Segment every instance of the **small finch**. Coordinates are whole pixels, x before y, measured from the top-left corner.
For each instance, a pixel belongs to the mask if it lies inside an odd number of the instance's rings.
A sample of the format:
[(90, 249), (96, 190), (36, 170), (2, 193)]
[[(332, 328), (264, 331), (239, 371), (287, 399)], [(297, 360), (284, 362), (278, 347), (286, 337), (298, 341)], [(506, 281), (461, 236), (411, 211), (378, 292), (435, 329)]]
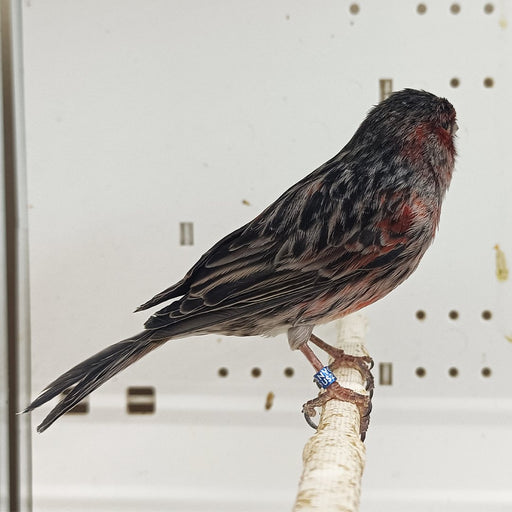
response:
[[(308, 345), (308, 340), (325, 349), (330, 347), (312, 334), (314, 326), (342, 317), (382, 298), (410, 276), (431, 244), (438, 226), (442, 201), (451, 181), (456, 152), (453, 138), (457, 129), (455, 109), (447, 100), (424, 91), (407, 89), (394, 93), (371, 110), (352, 138), (338, 154), (289, 189), (253, 220), (225, 237), (204, 254), (182, 279), (140, 306), (137, 312), (176, 299), (147, 319), (142, 332), (108, 347), (72, 368), (46, 387), (24, 412), (33, 410), (64, 391), (70, 390), (37, 428), (40, 433), (90, 393), (119, 372), (169, 340), (208, 333), (241, 336), (287, 334), (291, 349), (300, 349), (318, 371), (323, 367)], [(337, 398), (357, 401), (357, 394), (338, 386)]]

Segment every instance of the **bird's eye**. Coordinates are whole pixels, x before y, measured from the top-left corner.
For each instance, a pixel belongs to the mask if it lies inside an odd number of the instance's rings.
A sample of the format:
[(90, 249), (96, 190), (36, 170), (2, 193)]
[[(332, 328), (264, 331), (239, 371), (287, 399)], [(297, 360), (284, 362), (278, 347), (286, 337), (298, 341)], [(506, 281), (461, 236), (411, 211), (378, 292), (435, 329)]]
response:
[(450, 123), (446, 121), (447, 122), (441, 122), (441, 126), (443, 129), (448, 131), (450, 127)]

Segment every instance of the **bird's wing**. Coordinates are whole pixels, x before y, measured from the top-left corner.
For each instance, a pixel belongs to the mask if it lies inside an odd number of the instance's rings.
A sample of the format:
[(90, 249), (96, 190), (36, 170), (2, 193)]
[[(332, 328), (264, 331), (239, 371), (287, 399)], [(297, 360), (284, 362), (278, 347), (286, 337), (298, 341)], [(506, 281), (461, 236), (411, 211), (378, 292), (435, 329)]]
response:
[(375, 273), (386, 268), (404, 252), (408, 241), (413, 214), (400, 197), (371, 197), (365, 205), (357, 198), (362, 196), (356, 191), (347, 193), (348, 180), (333, 179), (332, 173), (327, 172), (299, 182), (249, 224), (227, 236), (203, 256), (180, 283), (170, 290), (180, 290), (184, 296), (155, 314), (146, 323), (145, 328), (162, 330), (162, 335), (179, 321), (187, 333), (238, 318), (269, 314), (277, 308), (292, 308), (298, 304), (311, 300), (334, 288), (338, 291), (364, 274)]
[(206, 262), (218, 253), (222, 253), (223, 249), (227, 247), (245, 230), (247, 226), (243, 226), (229, 234), (218, 242), (204, 254), (188, 272), (185, 277), (173, 285), (159, 293), (138, 307), (134, 312), (137, 312), (148, 309), (176, 297), (182, 296), (188, 292), (192, 279), (196, 272), (205, 265)]
[(321, 176), (334, 170), (338, 165), (339, 154), (331, 159), (290, 188), (254, 220), (232, 232), (223, 238), (208, 250), (187, 273), (183, 279), (159, 293), (137, 308), (136, 312), (148, 309), (176, 297), (182, 296), (187, 293), (197, 274), (209, 263), (213, 265), (215, 261), (239, 260), (241, 261), (252, 252), (269, 249), (265, 242), (280, 243), (274, 240), (282, 235), (285, 228), (282, 224), (277, 231), (273, 226), (269, 226), (267, 237), (263, 240), (257, 230), (253, 229), (255, 223), (259, 223), (270, 216), (271, 212), (274, 212), (273, 219), (279, 216), (279, 205), (288, 203), (298, 191)]

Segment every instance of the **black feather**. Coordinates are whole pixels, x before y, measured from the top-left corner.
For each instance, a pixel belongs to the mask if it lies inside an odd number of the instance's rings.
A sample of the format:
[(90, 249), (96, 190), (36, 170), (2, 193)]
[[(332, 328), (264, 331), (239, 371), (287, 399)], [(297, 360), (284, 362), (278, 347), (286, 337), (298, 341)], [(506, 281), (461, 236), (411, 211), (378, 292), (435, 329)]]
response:
[(71, 409), (85, 397), (119, 372), (139, 359), (159, 345), (150, 341), (151, 334), (148, 330), (112, 345), (85, 360), (66, 372), (50, 384), (23, 412), (29, 412), (50, 400), (61, 393), (69, 389), (68, 393), (46, 417), (37, 428), (37, 432), (42, 432), (46, 429), (61, 416)]

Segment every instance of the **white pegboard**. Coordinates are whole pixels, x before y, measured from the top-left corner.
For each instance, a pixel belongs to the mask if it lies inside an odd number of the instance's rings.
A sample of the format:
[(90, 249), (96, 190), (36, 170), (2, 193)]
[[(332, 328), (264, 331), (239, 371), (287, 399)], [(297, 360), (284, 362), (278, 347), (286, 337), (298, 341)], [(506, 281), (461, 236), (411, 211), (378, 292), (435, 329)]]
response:
[[(254, 217), (279, 194), (337, 152), (347, 142), (370, 107), (379, 101), (379, 79), (392, 78), (394, 88), (423, 88), (447, 97), (456, 107), (459, 122), (457, 170), (443, 210), (439, 236), (414, 276), (393, 294), (367, 309), (370, 322), (369, 348), (376, 361), (393, 363), (393, 385), (376, 387), (360, 511), (510, 511), (512, 399), (510, 388), (512, 282), (496, 280), (494, 244), (512, 256), (512, 209), (508, 126), (512, 69), (509, 21), (512, 1), (422, 2), (396, 1), (356, 3), (344, 1), (198, 1), (31, 0), (24, 3), (23, 20), (30, 239), (33, 394), (72, 365), (109, 344), (138, 331), (146, 315), (129, 313), (139, 304), (177, 280), (218, 238)], [(33, 435), (34, 512), (74, 510), (279, 511), (291, 509), (301, 468), (301, 449), (310, 432), (300, 416), (300, 405), (314, 393), (310, 369), (300, 354), (290, 352), (284, 337), (271, 340), (206, 337), (172, 342), (141, 361), (91, 395), (88, 414), (64, 418), (42, 435)], [(156, 413), (144, 416), (126, 414), (126, 389), (131, 386), (155, 387)], [(179, 246), (180, 222), (194, 223), (194, 246)], [(270, 391), (275, 395), (271, 409), (264, 410)], [(326, 326), (325, 338), (336, 335), (334, 326)], [(33, 414), (36, 424), (48, 409)], [(226, 378), (218, 375), (220, 367), (229, 370)], [(251, 375), (253, 367), (262, 370), (259, 378)]]

